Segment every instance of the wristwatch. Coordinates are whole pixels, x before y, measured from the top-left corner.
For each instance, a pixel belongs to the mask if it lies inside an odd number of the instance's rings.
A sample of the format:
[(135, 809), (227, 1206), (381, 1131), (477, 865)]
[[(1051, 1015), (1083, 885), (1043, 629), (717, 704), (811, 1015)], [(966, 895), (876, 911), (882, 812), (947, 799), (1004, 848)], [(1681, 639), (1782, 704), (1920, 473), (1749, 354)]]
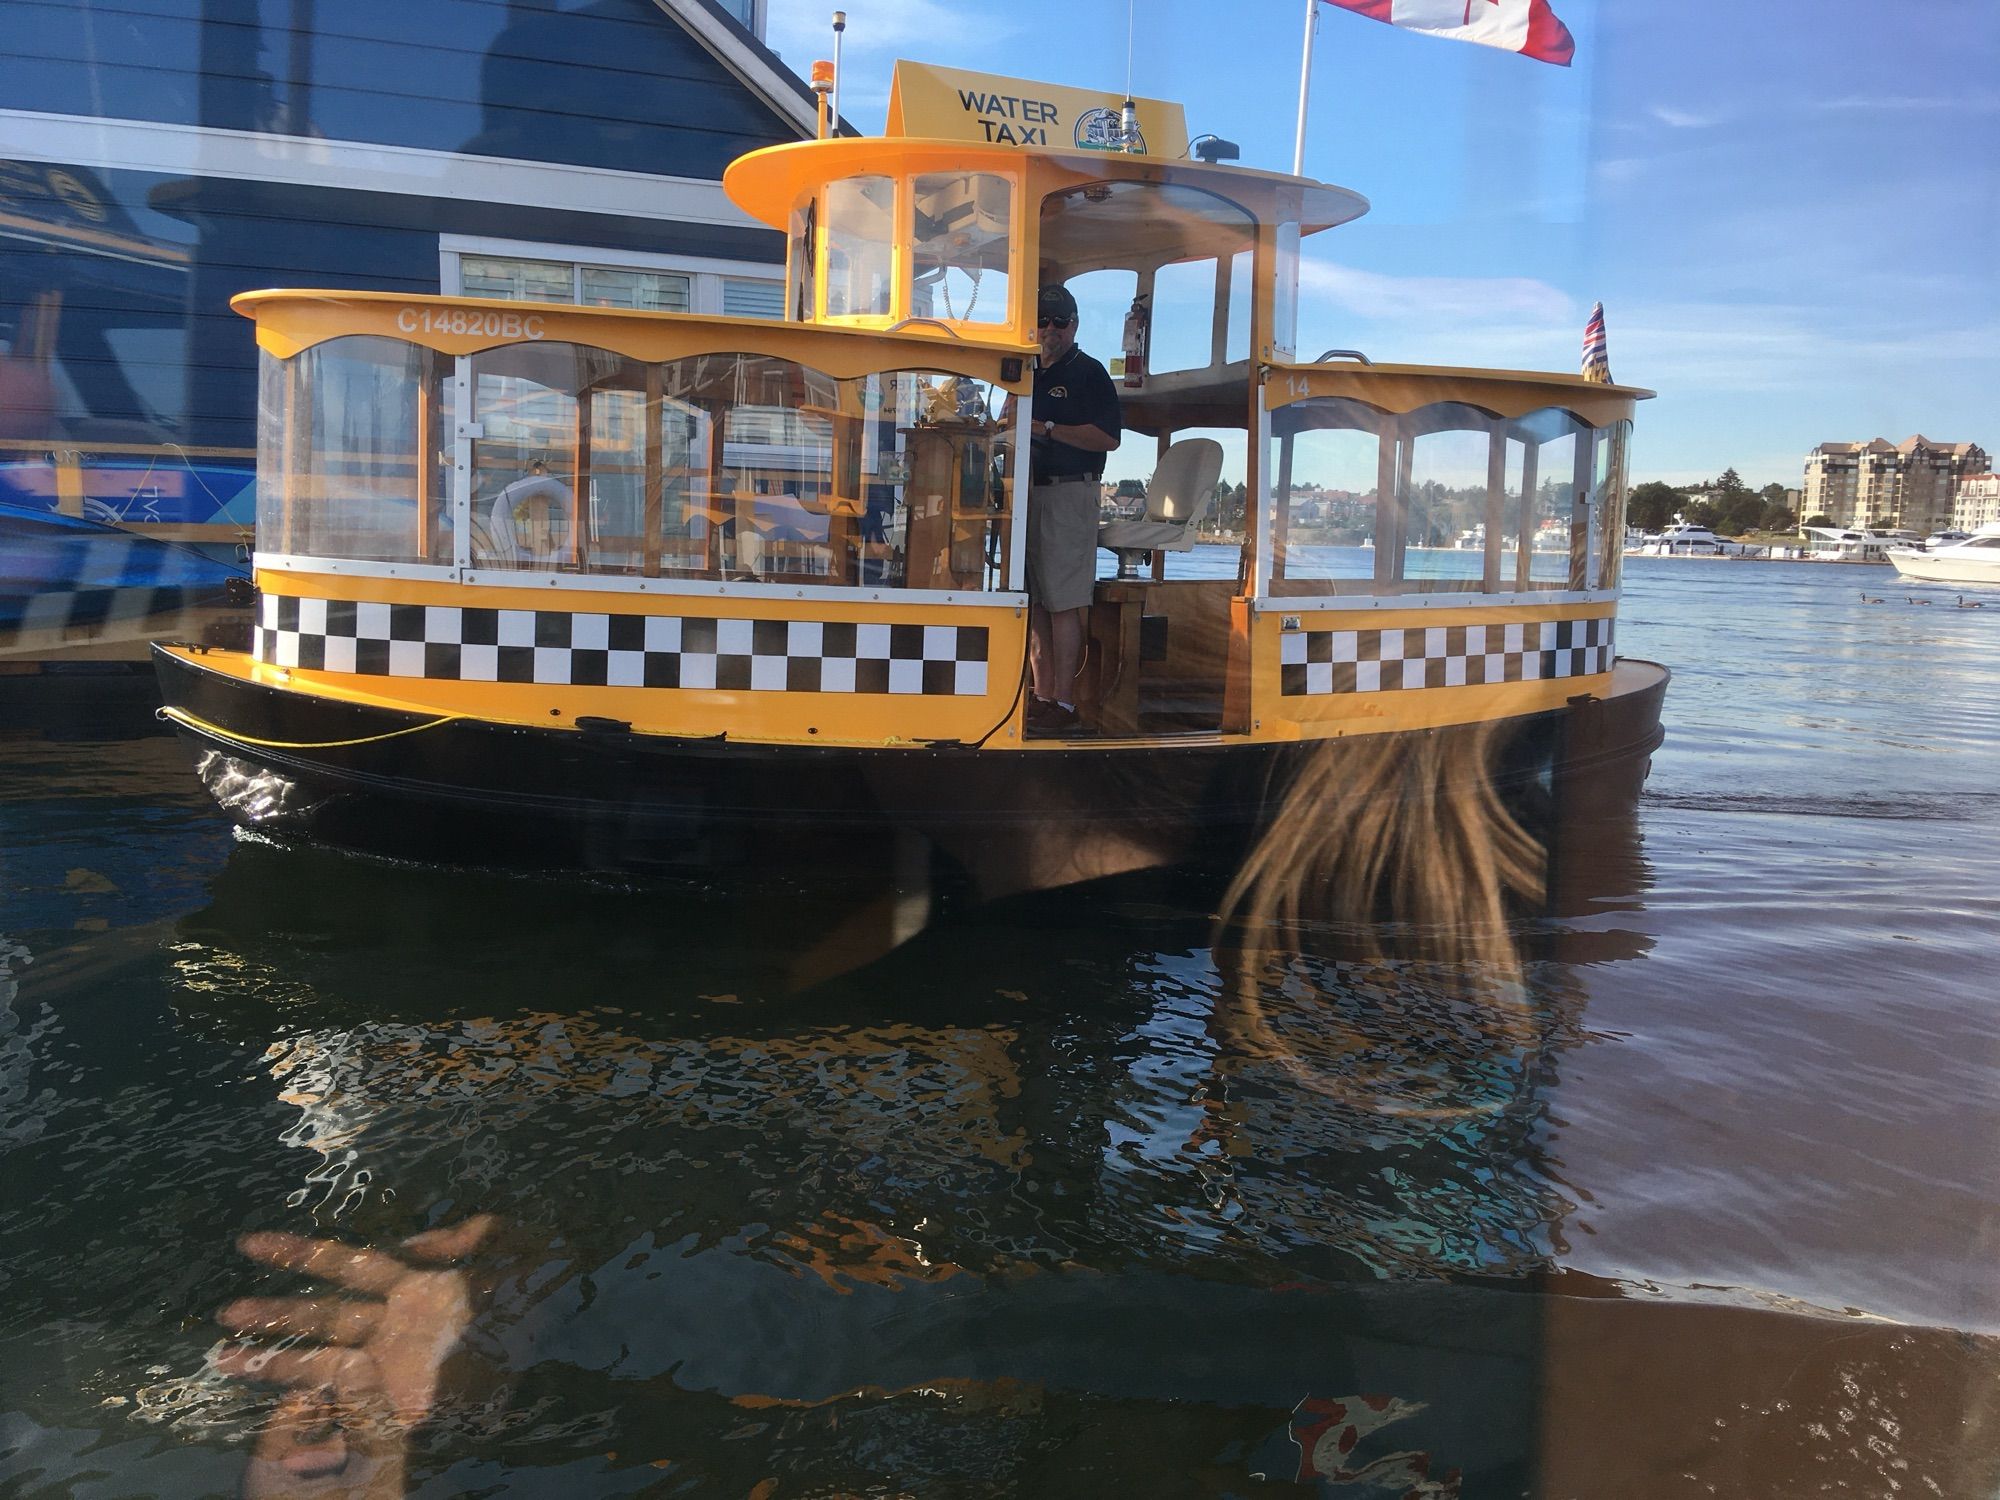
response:
[(1054, 428), (1056, 424), (1052, 419), (1045, 419), (1042, 423), (1042, 432), (1045, 437), (1052, 437)]

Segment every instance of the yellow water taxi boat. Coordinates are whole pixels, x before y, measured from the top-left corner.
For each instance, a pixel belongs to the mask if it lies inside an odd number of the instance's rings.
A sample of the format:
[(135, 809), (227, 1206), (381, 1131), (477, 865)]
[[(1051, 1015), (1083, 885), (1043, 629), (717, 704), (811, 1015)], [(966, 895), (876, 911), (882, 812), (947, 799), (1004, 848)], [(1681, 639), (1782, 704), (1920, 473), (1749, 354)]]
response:
[[(1384, 363), (1297, 348), (1300, 240), (1363, 215), (1367, 202), (1341, 186), (1186, 156), (1176, 114), (1138, 138), (1044, 105), (1032, 144), (908, 133), (802, 141), (745, 155), (724, 176), (733, 201), (789, 238), (785, 321), (348, 291), (255, 291), (235, 298), (262, 351), (253, 649), (157, 648), (167, 713), (196, 753), (201, 778), (234, 819), (269, 836), (430, 858), (528, 857), (618, 865), (720, 857), (745, 830), (1035, 818), (1180, 819), (1220, 829), (1254, 824), (1304, 748), (1498, 722), (1538, 726), (1544, 753), (1630, 770), (1657, 744), (1665, 671), (1618, 658), (1615, 634), (1632, 408), (1650, 392), (1566, 375)], [(1128, 306), (1123, 423), (1157, 445), (1146, 517), (1107, 524), (1073, 735), (1027, 734), (1026, 466), (1010, 463), (1014, 435), (1032, 426), (1037, 285)], [(1240, 535), (1194, 550), (1231, 449), (1245, 471)], [(1454, 550), (1452, 538), (1477, 523), (1484, 545)]]

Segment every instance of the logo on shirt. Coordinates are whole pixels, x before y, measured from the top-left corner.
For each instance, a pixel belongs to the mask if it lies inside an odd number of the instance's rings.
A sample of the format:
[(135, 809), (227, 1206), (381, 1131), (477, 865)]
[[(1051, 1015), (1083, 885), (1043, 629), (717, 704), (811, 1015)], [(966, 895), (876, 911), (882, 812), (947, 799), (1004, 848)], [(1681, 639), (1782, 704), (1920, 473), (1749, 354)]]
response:
[(1069, 394), (1065, 386), (1055, 386), (1047, 389), (1044, 394), (1047, 398), (1067, 398)]

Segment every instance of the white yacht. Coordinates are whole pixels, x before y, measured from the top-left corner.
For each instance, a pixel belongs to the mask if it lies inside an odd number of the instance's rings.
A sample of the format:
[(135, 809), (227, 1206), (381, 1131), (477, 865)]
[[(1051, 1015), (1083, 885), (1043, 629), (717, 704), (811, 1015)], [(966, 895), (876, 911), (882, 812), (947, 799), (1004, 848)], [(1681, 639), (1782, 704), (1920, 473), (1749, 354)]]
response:
[(1673, 555), (1696, 556), (1720, 555), (1729, 549), (1709, 527), (1688, 521), (1677, 515), (1675, 520), (1658, 534), (1647, 536), (1638, 549), (1641, 555)]
[(2000, 522), (1990, 522), (1981, 526), (1964, 540), (1937, 547), (1895, 547), (1888, 550), (1887, 557), (1901, 576), (1916, 581), (1932, 583), (2000, 585)]
[(1808, 526), (1801, 529), (1813, 539), (1814, 544), (1808, 556), (1811, 560), (1824, 561), (1878, 563), (1888, 561), (1891, 547), (1920, 550), (1921, 538), (1913, 531), (1901, 528)]

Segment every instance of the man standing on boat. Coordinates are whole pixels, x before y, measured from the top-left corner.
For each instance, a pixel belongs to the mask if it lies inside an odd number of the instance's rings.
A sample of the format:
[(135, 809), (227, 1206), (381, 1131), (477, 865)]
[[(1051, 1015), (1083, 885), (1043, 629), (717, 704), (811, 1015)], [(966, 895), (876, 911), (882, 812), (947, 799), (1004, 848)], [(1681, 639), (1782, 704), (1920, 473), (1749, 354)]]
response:
[(1118, 395), (1106, 367), (1076, 346), (1078, 303), (1065, 287), (1053, 283), (1039, 289), (1037, 324), (1041, 354), (1033, 385), (1030, 494), (1028, 506), (1027, 587), (1030, 599), (1030, 665), (1032, 692), (1025, 720), (1029, 734), (1058, 735), (1080, 727), (1073, 701), (1094, 585), (1101, 484), (1106, 454), (1119, 446), (1123, 430)]

